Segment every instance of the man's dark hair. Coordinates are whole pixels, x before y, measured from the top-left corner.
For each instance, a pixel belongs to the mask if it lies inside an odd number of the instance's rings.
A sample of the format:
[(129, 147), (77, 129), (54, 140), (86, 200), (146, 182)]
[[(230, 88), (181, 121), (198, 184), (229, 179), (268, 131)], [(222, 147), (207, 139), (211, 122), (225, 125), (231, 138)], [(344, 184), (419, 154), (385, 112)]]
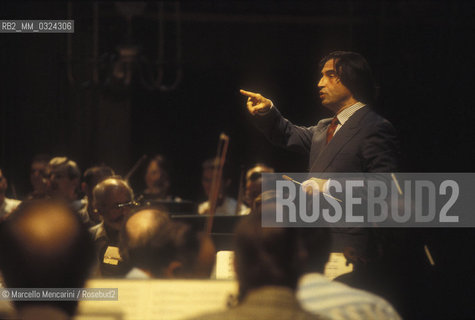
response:
[(242, 219), (235, 230), (235, 259), (236, 271), (239, 283), (239, 299), (241, 300), (246, 296), (249, 291), (264, 286), (284, 286), (292, 289), (296, 288), (298, 278), (301, 274), (300, 247), (298, 243), (298, 230), (294, 228), (263, 228), (261, 225), (261, 216), (258, 212)]
[(111, 168), (107, 166), (95, 166), (90, 168), (89, 168), (84, 172), (83, 179), (86, 184), (89, 188), (92, 188), (99, 183), (107, 178), (111, 177), (115, 175), (115, 173), (112, 168)]
[[(86, 227), (68, 205), (61, 201), (41, 199), (22, 202), (8, 220), (0, 224), (0, 266), (6, 286), (12, 288), (82, 288), (89, 274), (94, 260), (94, 245)], [(73, 315), (77, 306), (77, 301), (14, 301), (15, 306), (20, 309), (29, 305), (50, 305), (61, 309), (70, 315)]]
[(349, 89), (355, 99), (367, 104), (372, 104), (375, 99), (375, 85), (370, 66), (364, 57), (358, 53), (346, 51), (336, 51), (329, 54), (322, 59), (319, 64), (319, 70), (322, 70), (327, 61), (334, 59), (335, 63), (335, 70), (342, 83)]
[(305, 272), (316, 272), (323, 273), (325, 266), (329, 259), (331, 248), (331, 234), (329, 228), (300, 228), (298, 230), (301, 241), (301, 245), (305, 251), (306, 260), (305, 265)]
[(174, 222), (174, 242), (176, 250), (176, 260), (182, 263), (182, 271), (186, 273), (191, 272), (197, 259), (200, 250), (201, 242), (201, 231), (191, 226), (191, 225), (180, 222)]

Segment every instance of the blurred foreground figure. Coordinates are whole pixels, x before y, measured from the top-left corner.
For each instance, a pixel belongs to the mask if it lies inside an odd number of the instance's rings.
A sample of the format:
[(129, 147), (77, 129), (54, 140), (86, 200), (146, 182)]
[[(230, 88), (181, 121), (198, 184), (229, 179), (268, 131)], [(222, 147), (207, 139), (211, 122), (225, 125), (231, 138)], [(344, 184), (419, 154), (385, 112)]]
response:
[(235, 247), (235, 267), (238, 279), (240, 293), (238, 306), (226, 311), (202, 316), (195, 319), (267, 319), (271, 320), (286, 319), (322, 319), (303, 310), (295, 297), (295, 290), (298, 278), (301, 273), (301, 260), (296, 228), (262, 228), (259, 214), (253, 214), (246, 217), (240, 222), (236, 230)]
[(374, 294), (361, 290), (355, 289), (337, 281), (331, 281), (323, 275), (324, 267), (328, 260), (331, 246), (331, 240), (330, 229), (326, 228), (302, 228), (300, 232), (306, 258), (306, 273), (301, 277), (297, 296), (303, 307), (313, 313), (321, 315), (334, 320), (363, 320), (367, 319), (394, 320), (402, 319), (399, 315), (389, 303), (384, 299)]
[[(10, 288), (82, 288), (88, 276), (94, 259), (92, 242), (86, 228), (66, 204), (53, 200), (33, 200), (22, 203), (11, 217), (1, 225), (0, 236), (0, 269), (3, 275), (6, 286)], [(77, 301), (13, 301), (20, 319), (68, 319), (74, 315), (77, 305)]]
[(175, 222), (175, 239), (174, 239), (176, 250), (176, 260), (175, 267), (171, 270), (174, 278), (209, 278), (215, 261), (216, 249), (210, 235), (200, 230), (193, 228), (187, 224)]
[(127, 278), (209, 278), (214, 263), (215, 249), (210, 237), (197, 231), (186, 225), (172, 221), (165, 212), (147, 209), (136, 212), (126, 221), (122, 235), (121, 250), (121, 256), (126, 257), (134, 268), (128, 273)]
[(127, 274), (127, 278), (137, 279), (160, 278), (165, 277), (169, 265), (173, 259), (174, 251), (172, 222), (167, 213), (160, 211), (147, 209), (139, 211), (134, 214), (126, 221), (121, 238), (120, 255), (129, 260), (132, 270)]
[(20, 203), (20, 201), (18, 200), (7, 198), (5, 194), (8, 187), (8, 183), (6, 178), (4, 176), (1, 167), (0, 170), (0, 221), (6, 218)]
[(122, 277), (128, 272), (130, 268), (119, 253), (119, 248), (120, 232), (125, 221), (131, 214), (134, 203), (134, 194), (128, 183), (120, 178), (109, 178), (97, 184), (93, 191), (93, 205), (95, 212), (101, 216), (103, 221), (90, 229), (96, 244), (97, 255), (100, 268), (100, 274), (104, 277)]

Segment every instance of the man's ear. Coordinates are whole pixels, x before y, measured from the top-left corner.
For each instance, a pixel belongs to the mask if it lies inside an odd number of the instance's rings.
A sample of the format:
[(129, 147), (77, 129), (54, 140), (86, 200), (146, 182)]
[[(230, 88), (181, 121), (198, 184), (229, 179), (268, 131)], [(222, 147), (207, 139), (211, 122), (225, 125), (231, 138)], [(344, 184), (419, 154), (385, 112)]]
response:
[(181, 262), (174, 260), (173, 261), (169, 263), (169, 264), (165, 270), (164, 274), (166, 278), (177, 278), (181, 276), (182, 274), (183, 265)]

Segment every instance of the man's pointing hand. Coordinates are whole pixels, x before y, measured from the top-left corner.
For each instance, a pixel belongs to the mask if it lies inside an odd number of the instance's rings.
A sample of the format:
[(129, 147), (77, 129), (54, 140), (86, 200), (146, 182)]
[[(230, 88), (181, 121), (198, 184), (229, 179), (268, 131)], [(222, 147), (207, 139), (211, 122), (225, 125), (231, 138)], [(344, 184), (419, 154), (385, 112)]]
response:
[(247, 104), (247, 108), (249, 112), (253, 115), (260, 114), (264, 114), (268, 112), (272, 106), (272, 101), (264, 97), (260, 94), (247, 91), (241, 89), (240, 92), (243, 95), (248, 97)]

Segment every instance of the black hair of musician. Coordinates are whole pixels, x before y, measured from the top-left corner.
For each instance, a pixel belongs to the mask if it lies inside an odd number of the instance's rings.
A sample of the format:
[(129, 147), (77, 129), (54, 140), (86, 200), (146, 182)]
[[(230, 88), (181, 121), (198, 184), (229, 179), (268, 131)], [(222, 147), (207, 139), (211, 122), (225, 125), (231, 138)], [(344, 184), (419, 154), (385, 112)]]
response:
[(301, 275), (302, 267), (301, 261), (299, 257), (300, 250), (298, 238), (298, 231), (294, 228), (263, 228), (261, 225), (261, 215), (257, 213), (244, 217), (238, 225), (235, 231), (235, 259), (236, 271), (239, 284), (239, 298), (240, 302), (251, 290), (264, 286), (283, 286), (295, 290), (299, 276)]

